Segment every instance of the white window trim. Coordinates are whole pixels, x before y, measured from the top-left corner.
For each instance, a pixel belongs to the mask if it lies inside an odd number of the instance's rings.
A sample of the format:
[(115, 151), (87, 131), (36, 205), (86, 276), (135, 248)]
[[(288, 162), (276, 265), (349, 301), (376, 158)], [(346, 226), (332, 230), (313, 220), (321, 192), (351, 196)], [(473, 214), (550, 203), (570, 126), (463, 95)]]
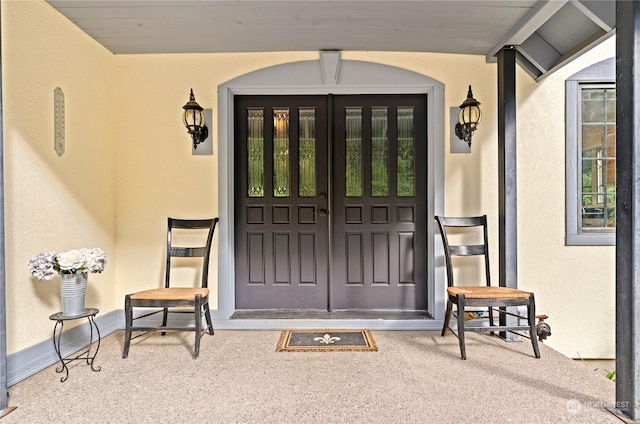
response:
[(567, 79), (565, 83), (566, 119), (566, 138), (565, 142), (566, 148), (566, 207), (565, 211), (566, 219), (566, 245), (615, 245), (615, 229), (587, 232), (582, 232), (579, 227), (580, 194), (578, 190), (580, 186), (579, 175), (578, 171), (580, 154), (579, 147), (580, 143), (579, 136), (580, 132), (579, 119), (580, 85), (587, 83), (615, 83), (615, 58), (609, 58), (588, 67), (578, 72)]

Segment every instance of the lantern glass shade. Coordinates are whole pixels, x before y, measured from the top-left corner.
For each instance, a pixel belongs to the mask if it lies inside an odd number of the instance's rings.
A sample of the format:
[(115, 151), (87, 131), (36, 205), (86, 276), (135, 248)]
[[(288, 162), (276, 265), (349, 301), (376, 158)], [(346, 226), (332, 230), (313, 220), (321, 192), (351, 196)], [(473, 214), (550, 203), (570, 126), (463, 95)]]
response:
[(205, 126), (205, 119), (204, 115), (202, 111), (197, 109), (185, 109), (183, 116), (183, 122), (187, 129), (191, 133)]
[(468, 105), (461, 109), (460, 108), (458, 119), (460, 124), (469, 126), (474, 127), (480, 122), (481, 117), (481, 113), (480, 109), (478, 105)]

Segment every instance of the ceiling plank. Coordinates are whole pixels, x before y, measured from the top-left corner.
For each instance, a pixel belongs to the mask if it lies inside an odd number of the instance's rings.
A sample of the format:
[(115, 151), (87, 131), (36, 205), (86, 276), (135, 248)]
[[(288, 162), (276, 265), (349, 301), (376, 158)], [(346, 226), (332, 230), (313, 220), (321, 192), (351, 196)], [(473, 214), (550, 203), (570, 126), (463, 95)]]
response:
[(609, 32), (615, 24), (611, 9), (612, 0), (307, 0), (43, 0), (114, 54), (195, 53), (346, 50), (357, 51), (424, 52), (483, 55), (488, 62), (495, 62), (494, 54), (506, 45), (518, 46), (519, 60), (535, 79), (554, 69), (603, 33)]

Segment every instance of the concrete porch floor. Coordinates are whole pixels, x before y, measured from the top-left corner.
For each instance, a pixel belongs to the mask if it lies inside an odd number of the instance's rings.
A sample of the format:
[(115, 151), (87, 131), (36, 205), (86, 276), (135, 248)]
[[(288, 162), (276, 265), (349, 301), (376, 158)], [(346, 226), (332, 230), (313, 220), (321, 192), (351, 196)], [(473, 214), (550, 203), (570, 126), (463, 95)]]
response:
[(128, 359), (121, 359), (123, 332), (119, 330), (103, 339), (95, 364), (101, 367), (101, 372), (92, 372), (84, 361), (71, 362), (68, 381), (61, 383), (54, 365), (9, 388), (9, 406), (18, 408), (1, 419), (1, 423), (265, 423), (557, 423), (622, 423), (606, 407), (615, 406), (615, 384), (586, 364), (568, 358), (541, 344), (542, 359), (534, 359), (530, 341), (508, 343), (489, 335), (469, 333), (467, 337), (467, 361), (460, 360), (457, 339), (452, 334), (442, 338), (436, 331), (371, 331), (380, 350), (372, 352), (291, 353), (274, 351), (281, 331), (264, 330), (260, 331), (217, 330), (215, 336), (203, 336), (199, 359), (192, 359), (193, 333), (150, 334), (133, 340)]

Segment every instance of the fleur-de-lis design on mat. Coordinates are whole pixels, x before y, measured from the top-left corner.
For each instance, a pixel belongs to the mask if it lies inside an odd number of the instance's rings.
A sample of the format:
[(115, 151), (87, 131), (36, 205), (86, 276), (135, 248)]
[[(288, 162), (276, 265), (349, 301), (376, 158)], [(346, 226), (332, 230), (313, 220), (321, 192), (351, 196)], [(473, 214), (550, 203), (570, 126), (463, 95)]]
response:
[(335, 342), (340, 340), (340, 337), (332, 337), (328, 334), (326, 334), (322, 337), (315, 337), (314, 340), (319, 342), (322, 344), (332, 344)]

